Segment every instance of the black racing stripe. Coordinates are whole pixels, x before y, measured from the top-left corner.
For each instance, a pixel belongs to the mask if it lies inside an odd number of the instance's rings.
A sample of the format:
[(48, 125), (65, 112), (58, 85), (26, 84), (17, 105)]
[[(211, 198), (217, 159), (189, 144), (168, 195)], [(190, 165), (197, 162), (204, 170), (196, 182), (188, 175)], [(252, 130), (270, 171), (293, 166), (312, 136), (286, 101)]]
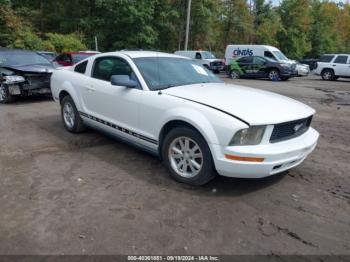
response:
[(157, 145), (158, 143), (158, 141), (148, 137), (142, 135), (134, 132), (132, 131), (116, 125), (107, 121), (100, 119), (91, 115), (87, 114), (83, 112), (79, 112), (80, 115), (84, 117), (88, 118), (95, 121), (110, 127), (122, 132), (130, 135), (141, 139), (143, 140)]
[(164, 93), (167, 95), (175, 97), (186, 100), (199, 104), (203, 105), (210, 108), (214, 109), (230, 116), (241, 121), (242, 122), (248, 125), (249, 126), (251, 125), (246, 121), (236, 116), (225, 111), (220, 109), (203, 103), (189, 99), (182, 97), (170, 94), (168, 94)]

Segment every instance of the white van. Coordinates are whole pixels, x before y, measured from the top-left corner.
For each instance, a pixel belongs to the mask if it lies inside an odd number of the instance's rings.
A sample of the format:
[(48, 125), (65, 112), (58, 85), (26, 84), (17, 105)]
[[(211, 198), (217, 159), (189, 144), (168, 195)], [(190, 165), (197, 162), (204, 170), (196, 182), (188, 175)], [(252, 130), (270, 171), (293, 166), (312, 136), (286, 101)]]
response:
[(182, 51), (176, 51), (174, 54), (181, 56), (187, 57), (193, 59), (195, 59), (204, 66), (211, 70), (215, 73), (219, 73), (219, 72), (224, 70), (225, 68), (225, 64), (221, 59), (217, 59), (214, 54), (208, 51), (196, 50), (198, 51), (184, 51), (180, 50)]
[(258, 56), (271, 58), (277, 61), (284, 62), (288, 62), (292, 61), (290, 60), (277, 48), (272, 46), (264, 45), (229, 45), (226, 47), (225, 58), (226, 65), (230, 65), (232, 59), (236, 59), (240, 57), (249, 56)]

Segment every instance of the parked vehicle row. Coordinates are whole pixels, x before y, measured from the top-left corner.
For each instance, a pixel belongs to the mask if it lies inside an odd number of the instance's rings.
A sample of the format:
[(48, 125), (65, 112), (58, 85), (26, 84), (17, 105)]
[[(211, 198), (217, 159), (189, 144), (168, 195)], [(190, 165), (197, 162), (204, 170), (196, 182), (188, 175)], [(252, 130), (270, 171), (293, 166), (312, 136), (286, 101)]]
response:
[(82, 132), (88, 126), (102, 131), (159, 156), (175, 180), (194, 185), (201, 185), (207, 183), (217, 174), (231, 177), (260, 178), (276, 174), (296, 166), (303, 162), (316, 146), (319, 134), (310, 126), (315, 111), (308, 106), (289, 98), (261, 90), (225, 84), (209, 70), (191, 59), (175, 55), (156, 52), (134, 51), (124, 51), (95, 55), (66, 70), (56, 70), (51, 77), (51, 86), (53, 97), (61, 106), (62, 122), (68, 131), (74, 133)]

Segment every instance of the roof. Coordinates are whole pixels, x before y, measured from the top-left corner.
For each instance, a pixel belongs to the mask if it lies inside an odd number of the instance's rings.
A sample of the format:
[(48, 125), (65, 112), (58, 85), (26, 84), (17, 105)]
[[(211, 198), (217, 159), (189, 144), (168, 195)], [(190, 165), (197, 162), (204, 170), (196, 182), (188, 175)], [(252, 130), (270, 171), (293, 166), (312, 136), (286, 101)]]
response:
[(159, 52), (151, 51), (117, 51), (119, 52), (104, 53), (104, 55), (107, 54), (114, 55), (123, 54), (128, 56), (132, 58), (151, 57), (167, 57), (180, 58), (184, 58), (184, 57), (168, 53)]
[(0, 47), (0, 52), (15, 52), (19, 53), (17, 52), (30, 53), (35, 53), (35, 52), (30, 50), (16, 49), (4, 48)]
[(96, 53), (89, 51), (90, 52), (78, 51), (76, 52), (64, 52), (61, 54), (66, 54), (77, 55), (75, 54), (89, 55), (100, 54), (100, 52), (96, 52)]
[(347, 56), (350, 55), (350, 54), (339, 53), (337, 54), (323, 54), (326, 55), (343, 55)]

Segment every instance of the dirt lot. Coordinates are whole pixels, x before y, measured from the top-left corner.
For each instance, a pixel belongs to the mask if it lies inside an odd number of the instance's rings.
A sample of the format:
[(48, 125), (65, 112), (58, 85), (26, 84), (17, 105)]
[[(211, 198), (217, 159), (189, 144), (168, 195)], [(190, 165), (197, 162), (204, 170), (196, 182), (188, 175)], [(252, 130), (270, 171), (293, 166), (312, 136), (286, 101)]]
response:
[(295, 98), (308, 104), (318, 110), (312, 125), (322, 134), (317, 149), (302, 165), (286, 173), (261, 180), (232, 179), (219, 177), (204, 187), (197, 188), (177, 183), (169, 178), (166, 171), (156, 158), (94, 131), (89, 131), (80, 135), (69, 134), (62, 127), (58, 106), (50, 100), (36, 99), (21, 100), (15, 104), (0, 105), (0, 253), (7, 254), (204, 254), (350, 254), (350, 81), (324, 82), (315, 77), (293, 79), (287, 82), (272, 82), (261, 80), (229, 80), (225, 81), (272, 91)]

